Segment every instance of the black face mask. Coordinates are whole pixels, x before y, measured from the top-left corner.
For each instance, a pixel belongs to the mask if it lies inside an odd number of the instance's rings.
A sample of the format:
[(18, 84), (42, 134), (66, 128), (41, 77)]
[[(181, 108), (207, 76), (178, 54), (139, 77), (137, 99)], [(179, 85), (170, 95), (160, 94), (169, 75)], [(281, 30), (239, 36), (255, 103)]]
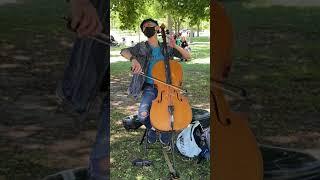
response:
[(143, 34), (149, 38), (153, 36), (156, 32), (154, 27), (146, 27), (143, 33), (145, 33)]

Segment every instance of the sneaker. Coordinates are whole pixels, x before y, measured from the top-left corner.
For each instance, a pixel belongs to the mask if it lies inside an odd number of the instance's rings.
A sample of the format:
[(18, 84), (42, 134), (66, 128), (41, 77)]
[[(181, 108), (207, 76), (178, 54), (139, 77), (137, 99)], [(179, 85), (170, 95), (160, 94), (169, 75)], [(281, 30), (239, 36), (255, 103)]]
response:
[(147, 132), (147, 142), (151, 144), (155, 143), (157, 139), (157, 135), (155, 130), (151, 129), (150, 128)]
[(160, 134), (159, 139), (162, 144), (165, 145), (169, 145), (171, 140), (171, 133), (169, 132), (163, 132), (161, 133)]

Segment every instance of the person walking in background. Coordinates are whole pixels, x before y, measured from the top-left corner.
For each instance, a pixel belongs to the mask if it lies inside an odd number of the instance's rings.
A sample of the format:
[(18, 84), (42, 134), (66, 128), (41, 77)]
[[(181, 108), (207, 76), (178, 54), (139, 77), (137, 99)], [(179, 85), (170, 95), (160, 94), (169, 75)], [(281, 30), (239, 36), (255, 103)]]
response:
[[(181, 45), (182, 48), (189, 52), (191, 51), (191, 49), (188, 44), (185, 36), (182, 36), (182, 40)], [(181, 61), (188, 61), (185, 59), (181, 59)]]
[(175, 40), (176, 38), (176, 44), (177, 46), (181, 46), (182, 41), (181, 40), (181, 33), (179, 33), (177, 34)]

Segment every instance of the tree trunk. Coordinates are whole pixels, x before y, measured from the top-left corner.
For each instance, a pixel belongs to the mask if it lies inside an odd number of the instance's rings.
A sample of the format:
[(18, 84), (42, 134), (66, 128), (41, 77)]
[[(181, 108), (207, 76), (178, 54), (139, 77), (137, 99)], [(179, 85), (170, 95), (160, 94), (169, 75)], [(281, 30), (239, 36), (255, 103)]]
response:
[(199, 37), (200, 29), (200, 22), (201, 24), (200, 20), (197, 24), (197, 37)]
[(169, 16), (168, 14), (167, 18), (167, 22), (168, 26), (167, 30), (168, 29), (170, 33), (173, 31), (173, 20), (170, 14)]
[(178, 29), (177, 21), (175, 19), (174, 24), (175, 34), (177, 34), (177, 27)]
[(180, 29), (182, 21), (180, 20), (178, 20), (178, 24), (177, 35), (180, 31)]
[(192, 39), (194, 36), (194, 32), (193, 27), (191, 27), (190, 36), (189, 40), (191, 44), (193, 42)]

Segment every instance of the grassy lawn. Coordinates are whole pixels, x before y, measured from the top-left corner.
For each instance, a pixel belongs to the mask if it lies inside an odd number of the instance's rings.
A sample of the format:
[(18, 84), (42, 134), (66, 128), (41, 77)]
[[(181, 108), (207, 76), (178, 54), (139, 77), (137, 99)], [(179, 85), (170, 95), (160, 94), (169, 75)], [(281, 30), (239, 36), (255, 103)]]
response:
[(210, 41), (209, 37), (193, 37), (192, 40), (194, 42), (209, 42)]
[(191, 47), (191, 51), (192, 59), (190, 60), (195, 60), (199, 59), (208, 58), (210, 57), (210, 45), (208, 44), (202, 45), (204, 44), (194, 44), (189, 46)]
[[(130, 78), (127, 73), (130, 66), (129, 62), (111, 63), (111, 78), (112, 82), (111, 89), (112, 92), (117, 92), (116, 95), (111, 97), (112, 110), (111, 113), (111, 159), (112, 165), (111, 174), (111, 178), (118, 179), (157, 179), (165, 177), (168, 175), (168, 168), (163, 157), (161, 148), (158, 142), (151, 147), (154, 148), (149, 150), (148, 159), (153, 161), (154, 165), (147, 168), (138, 168), (132, 166), (131, 161), (137, 158), (143, 158), (143, 146), (138, 146), (143, 133), (143, 128), (136, 131), (126, 132), (121, 123), (121, 120), (128, 115), (136, 114), (138, 102), (126, 97), (126, 89)], [(183, 63), (184, 75), (184, 88), (188, 90), (189, 93), (188, 97), (191, 105), (208, 109), (209, 107), (209, 65), (205, 64), (189, 64)], [(185, 158), (176, 153), (177, 169), (181, 175), (181, 179), (193, 179), (197, 177), (201, 177), (204, 179), (209, 179), (210, 171), (209, 166), (209, 162), (204, 162), (201, 164), (196, 164), (197, 160)], [(126, 173), (122, 173), (125, 169)], [(125, 98), (118, 98), (122, 96)]]
[(250, 102), (243, 102), (246, 111), (251, 113), (250, 123), (260, 142), (290, 147), (303, 148), (319, 148), (318, 144), (319, 135), (316, 133), (320, 131), (319, 117), (320, 103), (320, 85), (319, 81), (320, 75), (319, 51), (320, 45), (320, 36), (318, 36), (320, 27), (320, 22), (314, 20), (320, 18), (320, 7), (309, 8), (285, 7), (275, 6), (267, 8), (255, 8), (249, 9), (236, 2), (226, 3), (226, 8), (233, 21), (236, 34), (236, 46), (234, 49), (234, 63), (230, 75), (229, 82), (239, 85), (248, 90), (249, 94)]
[[(211, 57), (210, 56), (210, 49), (209, 38), (207, 37), (194, 37), (193, 41), (194, 42), (189, 45), (191, 49), (191, 60), (194, 61), (200, 60), (203, 59)], [(118, 53), (121, 49), (127, 47), (124, 45), (119, 45), (121, 46), (111, 47), (110, 51), (114, 51), (117, 52), (116, 55), (110, 55), (113, 57), (120, 57), (120, 54)], [(208, 63), (209, 63), (209, 59), (208, 59)]]

